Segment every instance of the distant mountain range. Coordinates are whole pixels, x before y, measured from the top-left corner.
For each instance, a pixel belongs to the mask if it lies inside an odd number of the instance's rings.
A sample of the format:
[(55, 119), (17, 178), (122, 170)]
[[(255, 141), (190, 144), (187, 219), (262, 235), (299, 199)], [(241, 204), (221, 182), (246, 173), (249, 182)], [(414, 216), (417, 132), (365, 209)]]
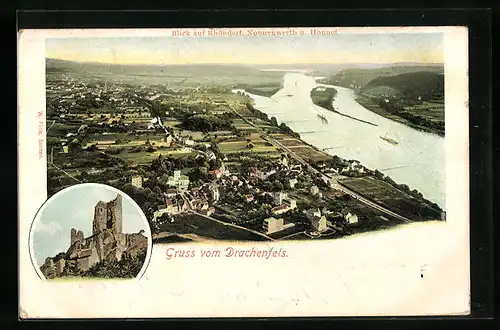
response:
[(262, 84), (272, 84), (280, 86), (284, 72), (263, 71), (250, 67), (241, 65), (209, 64), (169, 65), (157, 64), (110, 64), (90, 62), (77, 62), (46, 58), (46, 73), (51, 79), (60, 75), (67, 76), (77, 76), (81, 79), (90, 79), (94, 81), (105, 81), (135, 84), (167, 84), (172, 87), (207, 85), (216, 86), (235, 86), (239, 84), (255, 85)]
[(329, 64), (319, 63), (314, 64), (308, 63), (286, 64), (250, 64), (228, 63), (221, 64), (217, 63), (211, 64), (187, 64), (183, 65), (175, 64), (170, 65), (166, 64), (109, 64), (93, 62), (77, 62), (57, 59), (47, 58), (46, 63), (47, 69), (62, 68), (74, 69), (83, 68), (100, 68), (124, 70), (141, 69), (141, 70), (154, 69), (154, 70), (179, 67), (188, 68), (192, 68), (197, 70), (204, 69), (216, 69), (227, 70), (229, 67), (232, 68), (264, 70), (268, 69), (277, 70), (304, 70), (317, 72), (330, 73), (349, 68), (368, 69), (373, 69), (400, 66), (439, 67), (443, 67), (443, 64), (425, 63), (412, 63), (414, 62), (380, 64), (376, 63), (333, 63)]
[(102, 80), (134, 83), (182, 85), (197, 84), (230, 85), (237, 86), (242, 84), (252, 86), (262, 85), (279, 87), (285, 70), (305, 70), (311, 75), (327, 77), (327, 83), (348, 87), (354, 84), (359, 87), (363, 87), (377, 77), (392, 76), (405, 73), (423, 71), (444, 73), (444, 64), (410, 63), (396, 63), (380, 64), (368, 63), (352, 64), (348, 63), (326, 64), (271, 64), (267, 65), (255, 64), (198, 64), (176, 65), (152, 64), (110, 64), (90, 62), (78, 62), (48, 58), (46, 58), (46, 70), (47, 74), (77, 75), (81, 77)]
[(346, 69), (376, 69), (392, 67), (443, 67), (443, 64), (439, 63), (425, 63), (404, 62), (396, 63), (331, 63), (326, 64), (322, 63), (310, 64), (306, 63), (300, 64), (284, 64), (254, 65), (244, 65), (258, 69), (272, 69), (276, 70), (280, 69), (285, 70), (306, 70), (312, 73), (325, 75), (334, 74)]
[(79, 62), (46, 58), (46, 67), (47, 71), (55, 70), (98, 71), (102, 71), (122, 73), (127, 73), (136, 71), (145, 73), (151, 71), (158, 72), (162, 72), (162, 70), (170, 70), (175, 71), (175, 69), (181, 68), (184, 73), (191, 71), (198, 73), (219, 71), (223, 72), (227, 72), (228, 68), (245, 71), (254, 70), (251, 68), (240, 65), (212, 64), (200, 64), (178, 65), (152, 64), (114, 64), (91, 62)]

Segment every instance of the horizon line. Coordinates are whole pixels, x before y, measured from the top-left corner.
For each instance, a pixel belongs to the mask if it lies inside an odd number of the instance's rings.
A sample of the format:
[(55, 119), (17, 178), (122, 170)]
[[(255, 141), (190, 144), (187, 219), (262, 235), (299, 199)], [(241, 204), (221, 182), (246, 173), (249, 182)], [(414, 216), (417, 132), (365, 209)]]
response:
[(300, 65), (332, 65), (347, 64), (356, 65), (369, 64), (376, 65), (391, 64), (395, 65), (408, 63), (409, 64), (416, 64), (439, 65), (444, 65), (444, 62), (415, 62), (409, 61), (387, 62), (305, 62), (283, 63), (268, 63), (264, 64), (260, 63), (239, 63), (217, 62), (213, 62), (181, 63), (113, 63), (107, 62), (85, 61), (70, 60), (51, 57), (45, 57), (46, 60), (54, 60), (61, 61), (84, 64), (116, 65), (131, 66), (137, 65), (150, 66), (159, 66), (163, 65), (168, 66), (199, 65), (219, 65), (242, 66), (246, 66), (250, 65), (257, 66), (273, 66)]

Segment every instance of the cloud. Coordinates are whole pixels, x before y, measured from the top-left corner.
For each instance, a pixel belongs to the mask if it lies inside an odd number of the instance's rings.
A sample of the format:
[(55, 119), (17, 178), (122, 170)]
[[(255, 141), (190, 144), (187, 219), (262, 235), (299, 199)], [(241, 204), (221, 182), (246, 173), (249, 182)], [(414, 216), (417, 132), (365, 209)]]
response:
[(52, 235), (53, 235), (57, 232), (61, 232), (62, 231), (62, 227), (61, 226), (58, 222), (52, 221), (46, 224), (42, 222), (39, 222), (36, 227), (35, 231), (37, 232), (46, 233)]

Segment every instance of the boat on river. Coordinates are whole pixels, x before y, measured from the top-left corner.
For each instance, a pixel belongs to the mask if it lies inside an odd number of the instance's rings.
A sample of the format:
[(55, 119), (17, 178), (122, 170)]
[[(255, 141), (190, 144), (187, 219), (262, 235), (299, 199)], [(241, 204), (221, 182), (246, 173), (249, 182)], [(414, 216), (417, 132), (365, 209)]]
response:
[(328, 124), (328, 121), (325, 116), (321, 115), (322, 114), (317, 114), (317, 117), (321, 119), (322, 123), (327, 124)]
[(393, 139), (386, 136), (388, 135), (386, 133), (384, 136), (380, 136), (381, 139), (393, 145), (398, 145), (399, 143)]

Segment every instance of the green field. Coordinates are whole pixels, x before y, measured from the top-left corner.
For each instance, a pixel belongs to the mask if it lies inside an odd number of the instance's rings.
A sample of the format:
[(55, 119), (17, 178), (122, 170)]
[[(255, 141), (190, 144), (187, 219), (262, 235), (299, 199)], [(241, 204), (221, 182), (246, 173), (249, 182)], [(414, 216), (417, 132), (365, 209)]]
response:
[(391, 210), (412, 220), (429, 220), (429, 217), (434, 216), (434, 219), (440, 219), (440, 212), (432, 208), (428, 205), (416, 199), (400, 190), (385, 182), (371, 177), (362, 177), (360, 178), (350, 178), (341, 180), (340, 182), (347, 187)]
[(221, 152), (225, 154), (228, 153), (232, 153), (236, 152), (245, 151), (248, 142), (244, 141), (238, 141), (234, 142), (223, 142), (219, 143), (219, 148)]
[(308, 146), (304, 145), (300, 146), (293, 146), (289, 148), (300, 156), (300, 157), (310, 161), (311, 162), (317, 162), (321, 161), (330, 160), (331, 156), (328, 155), (318, 151)]
[(421, 104), (413, 106), (409, 106), (405, 107), (405, 110), (416, 116), (420, 116), (432, 121), (445, 121), (445, 115), (444, 106), (443, 102), (430, 101), (426, 101)]
[(292, 138), (288, 139), (282, 139), (280, 142), (284, 145), (288, 147), (297, 146), (304, 146), (304, 143), (299, 140)]
[(169, 156), (175, 158), (187, 157), (193, 154), (193, 153), (186, 152), (174, 150), (161, 150), (161, 149), (154, 152), (139, 152), (133, 153), (125, 151), (115, 156), (124, 160), (130, 161), (136, 164), (150, 164), (152, 160), (157, 159), (159, 155), (167, 157)]
[(175, 127), (182, 123), (179, 121), (164, 121), (163, 124), (165, 127)]
[[(383, 108), (369, 97), (365, 95), (359, 94), (356, 100), (358, 103), (367, 109), (387, 118), (404, 124), (417, 129), (442, 135), (444, 134), (444, 130), (428, 127), (424, 125), (417, 125), (395, 113), (389, 112)], [(424, 102), (420, 105), (412, 106), (405, 106), (404, 109), (411, 115), (425, 119), (433, 123), (444, 122), (445, 118), (444, 104), (435, 101), (433, 102)]]
[[(152, 118), (136, 117), (128, 117), (123, 121), (125, 124), (129, 124), (129, 125), (133, 123), (140, 124), (148, 124), (150, 123)], [(168, 126), (166, 123), (165, 126)]]

